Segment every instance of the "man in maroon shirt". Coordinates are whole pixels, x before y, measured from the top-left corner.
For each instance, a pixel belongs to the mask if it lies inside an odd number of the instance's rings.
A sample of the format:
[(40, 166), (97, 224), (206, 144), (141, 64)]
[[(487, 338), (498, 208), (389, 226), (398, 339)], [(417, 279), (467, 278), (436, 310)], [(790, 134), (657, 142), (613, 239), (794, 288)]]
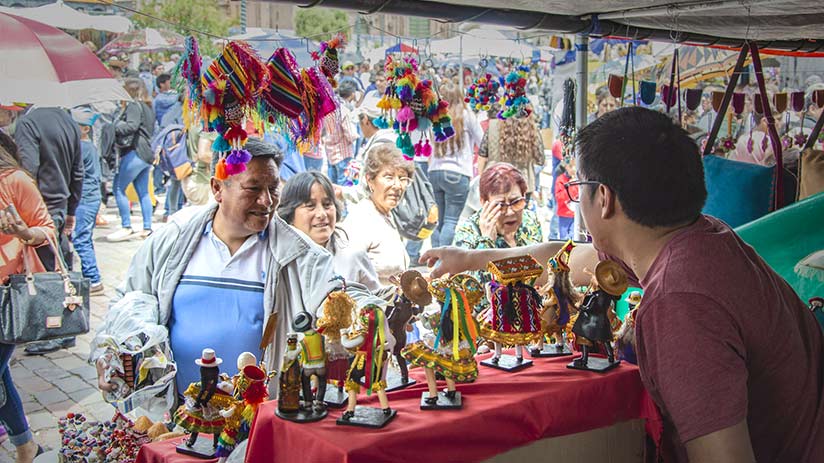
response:
[[(582, 216), (594, 243), (577, 247), (570, 260), (574, 278), (581, 284), (589, 280), (580, 270), (594, 267), (599, 257), (619, 260), (646, 291), (636, 319), (638, 358), (643, 382), (661, 410), (665, 423), (663, 449), (666, 461), (717, 462), (824, 462), (823, 404), (824, 382), (824, 343), (818, 323), (789, 285), (724, 223), (700, 213), (706, 198), (702, 162), (697, 146), (681, 128), (673, 124), (666, 115), (640, 108), (623, 108), (605, 115), (580, 131), (577, 140), (579, 197)], [(433, 271), (434, 276), (482, 267), (490, 260), (526, 252), (545, 262), (562, 244), (546, 243), (522, 249), (470, 251), (443, 247), (424, 254), (422, 261), (439, 264)]]

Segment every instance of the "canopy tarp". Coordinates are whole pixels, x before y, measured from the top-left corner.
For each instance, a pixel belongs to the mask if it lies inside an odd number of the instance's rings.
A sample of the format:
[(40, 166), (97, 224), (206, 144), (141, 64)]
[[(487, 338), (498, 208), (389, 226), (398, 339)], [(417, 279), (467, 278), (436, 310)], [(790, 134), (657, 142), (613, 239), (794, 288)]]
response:
[(515, 58), (532, 59), (533, 53), (536, 48), (524, 42), (519, 42), (505, 36), (499, 31), (488, 29), (479, 29), (464, 33), (462, 38), (458, 36), (452, 38), (432, 41), (428, 51), (432, 53), (458, 55), (462, 48), (464, 58), (472, 57), (481, 58), (489, 56)]
[(124, 33), (131, 29), (132, 23), (128, 18), (117, 15), (90, 15), (76, 10), (65, 4), (61, 0), (54, 3), (32, 8), (14, 8), (0, 7), (0, 12), (11, 14), (29, 19), (64, 30), (80, 30), (89, 29), (117, 33)]
[(824, 272), (796, 271), (797, 265), (807, 257), (816, 252), (824, 249), (824, 192), (793, 204), (735, 229), (743, 240), (750, 244), (769, 265), (790, 284), (804, 301), (815, 296), (824, 297)]

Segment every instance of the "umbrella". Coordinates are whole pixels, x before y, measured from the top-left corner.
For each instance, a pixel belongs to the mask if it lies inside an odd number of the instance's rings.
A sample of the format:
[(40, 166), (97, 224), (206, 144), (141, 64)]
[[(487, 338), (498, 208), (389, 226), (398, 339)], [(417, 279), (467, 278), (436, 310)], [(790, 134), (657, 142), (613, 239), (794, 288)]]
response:
[(397, 53), (418, 53), (417, 49), (411, 46), (407, 45), (403, 43), (399, 43), (395, 45), (386, 49), (384, 54)]
[(0, 102), (6, 103), (15, 102), (71, 108), (79, 105), (106, 101), (127, 100), (131, 99), (122, 86), (91, 51), (65, 32), (38, 22), (12, 15), (0, 13), (0, 54), (3, 58), (0, 62)]
[(229, 37), (230, 40), (243, 40), (253, 47), (264, 60), (268, 59), (277, 48), (287, 48), (293, 53), (299, 66), (304, 67), (309, 67), (315, 64), (312, 59), (310, 50), (315, 51), (319, 49), (319, 44), (316, 42), (309, 42), (307, 51), (307, 45), (304, 39), (298, 38), (285, 33), (268, 29), (258, 28), (247, 28), (247, 32)]
[(107, 53), (113, 55), (123, 53), (150, 52), (165, 51), (184, 51), (184, 37), (174, 32), (166, 30), (160, 30), (152, 28), (146, 28), (144, 29), (130, 32), (117, 37), (107, 44), (100, 50), (100, 54)]
[(128, 18), (116, 15), (89, 15), (64, 4), (62, 0), (54, 3), (32, 8), (12, 8), (0, 7), (0, 12), (11, 14), (29, 19), (61, 29), (77, 30), (90, 29), (118, 33), (124, 33), (131, 29), (132, 23)]

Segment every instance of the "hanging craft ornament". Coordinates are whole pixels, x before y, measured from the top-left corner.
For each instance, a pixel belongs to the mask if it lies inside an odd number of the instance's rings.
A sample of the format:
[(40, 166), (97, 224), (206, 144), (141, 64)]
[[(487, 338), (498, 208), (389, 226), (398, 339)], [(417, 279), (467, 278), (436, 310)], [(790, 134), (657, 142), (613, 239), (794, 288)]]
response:
[(655, 100), (657, 88), (656, 82), (652, 81), (640, 81), (640, 94), (641, 100), (644, 104), (649, 105), (653, 104)]
[(246, 164), (251, 158), (251, 154), (242, 147), (246, 144), (247, 134), (243, 127), (243, 121), (246, 114), (256, 110), (259, 96), (269, 86), (271, 77), (268, 69), (255, 52), (247, 43), (234, 41), (226, 45), (221, 56), (215, 59), (201, 78), (201, 85), (203, 89), (203, 103), (201, 109), (202, 118), (207, 122), (207, 130), (218, 133), (212, 148), (222, 156), (216, 167), (216, 178), (223, 180), (246, 170)]
[(812, 101), (816, 104), (819, 109), (823, 107), (824, 107), (824, 89), (820, 90), (815, 90), (812, 94)]
[(775, 93), (773, 96), (773, 104), (775, 108), (776, 113), (783, 113), (788, 107), (788, 95), (785, 91), (780, 93)]
[(754, 96), (754, 111), (759, 114), (764, 114), (764, 107), (763, 100), (760, 93), (756, 93)]
[(314, 60), (319, 62), (318, 64), (322, 72), (326, 77), (333, 88), (337, 88), (337, 83), (334, 77), (340, 72), (339, 61), (339, 50), (343, 49), (345, 45), (345, 37), (342, 33), (338, 33), (330, 40), (326, 42), (321, 42), (319, 52), (313, 52), (312, 56)]
[(736, 116), (738, 116), (742, 114), (744, 110), (745, 106), (745, 93), (734, 93), (732, 97), (732, 104), (733, 110)]
[(501, 84), (500, 79), (495, 77), (488, 73), (478, 77), (467, 89), (464, 101), (469, 104), (470, 109), (477, 111), (488, 111), (493, 103), (497, 101), (499, 89), (501, 88)]
[(532, 111), (529, 101), (526, 95), (527, 78), (529, 70), (529, 66), (521, 65), (507, 75), (505, 79), (505, 92), (500, 101), (501, 110), (497, 116), (500, 119), (507, 119), (511, 117), (521, 118), (529, 116)]
[(693, 111), (697, 109), (700, 103), (702, 94), (702, 89), (686, 89), (685, 92), (685, 98), (686, 106), (688, 110)]
[(575, 115), (575, 81), (569, 77), (564, 83), (563, 103), (561, 120), (559, 126), (559, 138), (563, 146), (563, 151), (562, 158), (566, 161), (570, 161), (574, 156), (574, 144), (576, 120)]
[(678, 100), (678, 87), (664, 84), (666, 85), (662, 85), (662, 99), (667, 107), (670, 108), (674, 106)]
[(293, 54), (287, 48), (278, 48), (269, 59), (266, 64), (271, 76), (271, 82), (268, 88), (262, 93), (261, 98), (265, 111), (272, 123), (282, 115), (291, 120), (297, 119), (303, 111), (301, 96), (301, 91), (299, 87), (300, 71)]
[(804, 101), (805, 97), (804, 92), (800, 91), (792, 92), (790, 97), (791, 101), (792, 110), (795, 112), (800, 112), (804, 110)]
[(714, 111), (717, 113), (720, 111), (724, 96), (724, 92), (718, 91), (713, 91), (711, 95), (711, 105)]
[(608, 88), (609, 92), (612, 97), (620, 100), (623, 99), (622, 91), (624, 87), (624, 78), (625, 77), (613, 74), (610, 74), (608, 78)]
[[(173, 85), (177, 88), (179, 92), (184, 93), (186, 102), (185, 107), (188, 115), (195, 114), (200, 106), (202, 98), (201, 77), (202, 59), (200, 54), (197, 39), (193, 36), (189, 36), (185, 38), (184, 47), (184, 55), (178, 63), (172, 73), (174, 77)], [(190, 121), (190, 116), (183, 118)]]

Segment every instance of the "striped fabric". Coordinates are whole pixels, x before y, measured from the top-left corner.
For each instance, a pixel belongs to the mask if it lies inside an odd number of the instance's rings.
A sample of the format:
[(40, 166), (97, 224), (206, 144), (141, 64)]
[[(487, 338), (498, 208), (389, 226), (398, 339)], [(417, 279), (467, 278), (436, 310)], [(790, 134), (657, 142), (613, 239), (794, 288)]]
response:
[(301, 95), (296, 74), (298, 68), (294, 57), (290, 51), (284, 48), (279, 48), (273, 54), (267, 64), (272, 76), (271, 85), (262, 95), (265, 102), (270, 108), (285, 115), (290, 118), (297, 118), (303, 110)]

